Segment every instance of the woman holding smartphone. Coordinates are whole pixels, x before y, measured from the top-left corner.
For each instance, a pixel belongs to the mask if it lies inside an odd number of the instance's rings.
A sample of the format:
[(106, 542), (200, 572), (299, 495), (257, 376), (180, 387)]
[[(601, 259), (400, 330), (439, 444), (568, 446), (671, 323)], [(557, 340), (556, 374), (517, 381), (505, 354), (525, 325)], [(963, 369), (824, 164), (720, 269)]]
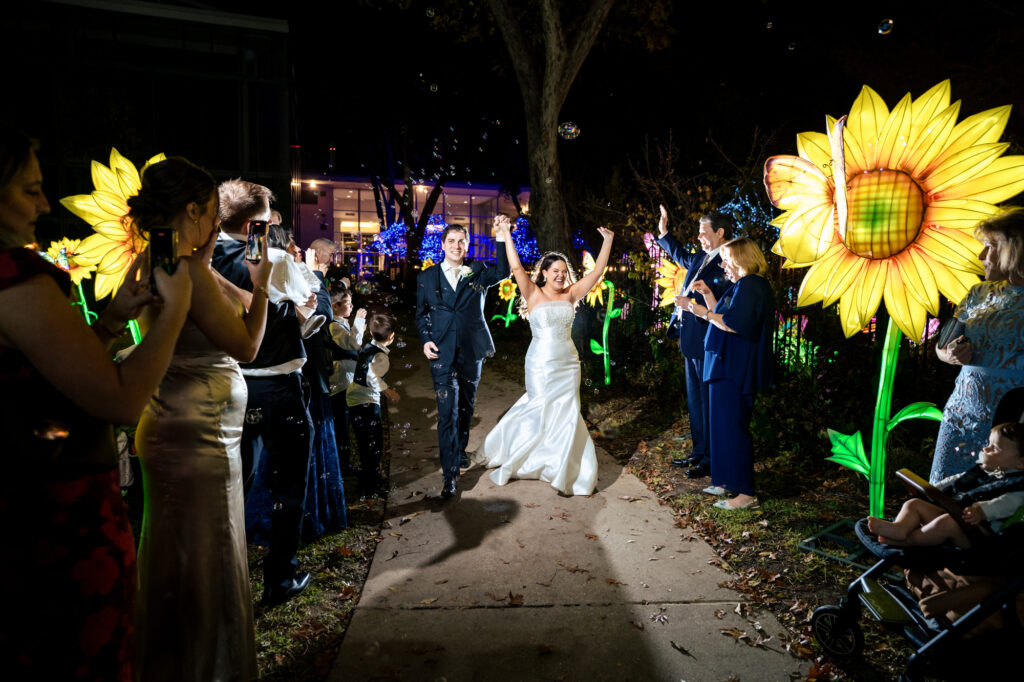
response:
[(191, 289), (188, 268), (179, 266), (173, 275), (155, 273), (162, 304), (145, 339), (123, 363), (114, 364), (106, 346), (141, 306), (156, 300), (131, 269), (113, 301), (90, 329), (68, 301), (71, 283), (67, 273), (42, 259), (34, 249), (23, 248), (36, 241), (35, 222), (51, 210), (42, 189), (42, 174), (36, 155), (37, 144), (21, 132), (0, 123), (0, 433), (3, 439), (3, 475), (0, 479), (0, 593), (4, 616), (0, 621), (0, 671), (6, 680), (132, 680), (132, 630), (135, 590), (135, 543), (119, 489), (118, 456), (111, 424), (133, 424), (166, 372), (177, 336), (187, 314)]
[(193, 282), (190, 309), (169, 369), (141, 418), (136, 437), (146, 496), (146, 507), (139, 553), (139, 591), (136, 624), (139, 680), (251, 680), (257, 676), (253, 621), (245, 540), (240, 445), (247, 393), (237, 360), (249, 361), (256, 355), (263, 337), (267, 308), (267, 284), (271, 265), (264, 246), (259, 265), (247, 263), (253, 286), (248, 313), (213, 274), (210, 263), (218, 227), (218, 194), (216, 181), (206, 172), (182, 158), (170, 158), (146, 168), (138, 195), (128, 200), (134, 228), (144, 234), (166, 225), (177, 233), (178, 254), (187, 266)]

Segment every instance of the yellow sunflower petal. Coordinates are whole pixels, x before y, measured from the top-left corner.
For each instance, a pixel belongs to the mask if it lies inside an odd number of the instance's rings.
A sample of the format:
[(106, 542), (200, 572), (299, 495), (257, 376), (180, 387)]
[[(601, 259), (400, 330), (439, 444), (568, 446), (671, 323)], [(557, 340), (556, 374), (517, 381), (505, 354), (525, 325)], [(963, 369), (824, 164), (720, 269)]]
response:
[(109, 220), (113, 217), (99, 208), (91, 195), (74, 195), (60, 199), (60, 203), (72, 213), (86, 222), (91, 225), (105, 220)]
[(877, 166), (889, 169), (899, 167), (901, 161), (907, 151), (911, 141), (912, 117), (911, 112), (912, 100), (908, 92), (892, 110), (879, 133), (877, 149)]
[(822, 290), (822, 305), (826, 307), (831, 305), (847, 292), (863, 273), (868, 260), (857, 256), (847, 251), (836, 266), (834, 271), (825, 284)]
[(931, 315), (939, 315), (939, 302), (938, 289), (929, 262), (920, 255), (917, 250), (912, 247), (906, 249), (896, 256), (906, 285), (909, 286), (909, 292)]
[(960, 102), (958, 101), (927, 122), (927, 126), (917, 135), (901, 165), (904, 170), (912, 176), (916, 177), (923, 174), (926, 169), (933, 165), (935, 159), (945, 148), (956, 121), (960, 108)]
[(888, 273), (889, 265), (889, 260), (870, 260), (867, 264), (858, 281), (848, 290), (847, 294), (852, 296), (860, 315), (857, 321), (858, 328), (864, 327), (876, 313), (882, 298), (884, 290), (884, 282)]
[(971, 230), (980, 222), (999, 212), (999, 208), (989, 203), (970, 200), (958, 199), (956, 200), (938, 201), (932, 203), (926, 207), (922, 221), (923, 225), (939, 225), (945, 227), (958, 229)]
[(771, 202), (776, 206), (786, 210), (803, 206), (808, 202), (817, 203), (831, 202), (832, 190), (826, 177), (808, 160), (793, 155), (783, 155), (770, 157), (765, 164), (764, 182)]
[(927, 230), (930, 236), (948, 245), (962, 255), (966, 267), (957, 268), (970, 272), (983, 273), (983, 268), (977, 258), (980, 254), (983, 245), (973, 236), (973, 230), (964, 230), (939, 226), (930, 226)]
[(143, 172), (150, 166), (161, 161), (166, 160), (167, 156), (163, 153), (158, 153), (160, 154), (155, 155), (148, 160), (139, 171), (140, 178)]
[(120, 193), (109, 192), (100, 190), (95, 190), (92, 195), (94, 202), (100, 210), (104, 211), (118, 220), (126, 214), (128, 209), (125, 199)]
[(889, 260), (889, 272), (886, 278), (884, 295), (885, 305), (890, 315), (903, 334), (912, 340), (916, 341), (922, 338), (926, 319), (926, 310), (921, 303), (908, 294), (909, 285), (904, 279), (904, 273), (899, 260)]
[(936, 165), (940, 164), (950, 157), (974, 145), (998, 142), (1008, 121), (1012, 107), (1007, 105), (980, 112), (965, 119), (955, 126), (950, 135), (946, 147), (932, 162)]
[(812, 163), (815, 167), (820, 169), (827, 176), (831, 171), (831, 153), (827, 135), (816, 132), (804, 132), (797, 135), (797, 143), (798, 155)]
[(883, 99), (871, 88), (865, 85), (851, 107), (847, 123), (848, 134), (852, 135), (860, 147), (863, 154), (862, 158), (847, 159), (862, 169), (875, 167), (878, 154), (878, 144), (880, 133), (889, 115), (889, 110)]
[(919, 234), (915, 244), (926, 252), (929, 257), (948, 268), (969, 272), (975, 272), (977, 267), (976, 254), (980, 252), (981, 245), (978, 243), (974, 252), (965, 252), (961, 247), (961, 241), (944, 233), (939, 228), (926, 228)]
[(1016, 155), (996, 159), (982, 174), (937, 194), (942, 199), (967, 199), (990, 204), (994, 204), (1007, 200), (1024, 190), (1024, 156)]
[(96, 233), (84, 239), (79, 247), (79, 253), (88, 257), (98, 259), (109, 250), (114, 248), (118, 245), (118, 240), (113, 240), (102, 234)]
[(992, 164), (1009, 147), (1009, 143), (1002, 142), (976, 145), (955, 154), (936, 166), (932, 172), (923, 179), (922, 186), (926, 192), (940, 194), (952, 187), (963, 184)]
[(795, 210), (787, 214), (790, 218), (781, 230), (778, 241), (784, 257), (799, 262), (810, 262), (818, 259), (824, 254), (832, 243), (834, 214), (834, 208), (830, 202), (826, 204), (811, 205), (802, 210)]
[(797, 307), (801, 307), (822, 301), (825, 289), (829, 280), (837, 270), (844, 262), (844, 257), (850, 253), (842, 243), (838, 243), (832, 246), (826, 255), (816, 263), (812, 265), (803, 279), (798, 295)]
[(951, 88), (949, 78), (931, 88), (913, 101), (912, 108), (912, 114), (914, 121), (914, 135), (915, 139), (931, 120), (941, 111), (949, 107)]
[(93, 183), (96, 189), (116, 194), (121, 193), (115, 172), (110, 169), (99, 162), (95, 160), (91, 162), (91, 175)]
[(112, 275), (101, 272), (97, 272), (94, 286), (95, 298), (99, 300), (114, 292), (119, 286), (119, 282), (121, 275)]
[(936, 277), (937, 285), (943, 296), (955, 304), (959, 304), (970, 288), (982, 280), (978, 275), (941, 267), (933, 271)]
[(109, 161), (110, 163), (110, 168), (115, 174), (119, 171), (126, 172), (129, 176), (134, 175), (138, 178), (138, 171), (135, 165), (115, 148), (112, 147)]

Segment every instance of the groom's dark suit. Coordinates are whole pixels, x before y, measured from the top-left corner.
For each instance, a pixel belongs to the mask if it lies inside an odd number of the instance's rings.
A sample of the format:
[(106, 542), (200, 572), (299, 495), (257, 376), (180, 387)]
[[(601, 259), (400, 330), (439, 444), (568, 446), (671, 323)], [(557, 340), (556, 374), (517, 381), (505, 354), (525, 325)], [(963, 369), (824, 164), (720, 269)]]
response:
[(438, 408), (438, 436), (442, 471), (446, 480), (458, 478), (459, 461), (466, 448), (483, 359), (495, 351), (484, 313), (484, 304), (487, 290), (509, 276), (510, 270), (503, 244), (498, 243), (496, 265), (488, 266), (478, 261), (466, 264), (473, 272), (460, 278), (454, 290), (438, 265), (428, 268), (418, 275), (417, 289), (416, 324), (422, 343), (433, 342), (438, 348), (438, 359), (430, 361)]

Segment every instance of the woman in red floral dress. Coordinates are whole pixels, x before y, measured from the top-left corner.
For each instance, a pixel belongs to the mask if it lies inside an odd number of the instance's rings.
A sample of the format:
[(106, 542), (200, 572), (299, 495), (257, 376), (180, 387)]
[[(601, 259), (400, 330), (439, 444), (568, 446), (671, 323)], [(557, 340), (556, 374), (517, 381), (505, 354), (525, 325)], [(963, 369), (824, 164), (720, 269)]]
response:
[[(133, 680), (132, 620), (135, 585), (135, 545), (120, 494), (116, 452), (111, 423), (134, 423), (168, 367), (176, 338), (188, 311), (191, 285), (187, 269), (179, 267), (173, 276), (157, 273), (160, 301), (135, 280), (134, 268), (104, 314), (90, 328), (69, 304), (70, 277), (25, 246), (35, 242), (35, 221), (49, 210), (34, 141), (14, 129), (0, 123), (0, 452), (0, 602), (5, 616), (0, 621), (0, 670), (7, 680)], [(105, 346), (144, 305), (161, 302), (161, 311), (147, 337), (123, 363), (115, 366)]]

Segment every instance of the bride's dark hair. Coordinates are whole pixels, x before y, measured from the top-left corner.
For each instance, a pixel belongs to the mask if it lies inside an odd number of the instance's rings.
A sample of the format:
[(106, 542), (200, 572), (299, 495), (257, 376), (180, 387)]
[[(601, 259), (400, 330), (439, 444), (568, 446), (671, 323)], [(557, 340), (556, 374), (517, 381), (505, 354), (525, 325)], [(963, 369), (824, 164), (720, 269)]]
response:
[[(552, 251), (544, 254), (541, 258), (535, 265), (532, 272), (531, 279), (538, 287), (542, 287), (547, 283), (543, 271), (551, 268), (554, 263), (561, 261), (566, 265), (569, 283), (570, 286), (577, 281), (574, 271), (567, 258), (563, 253)], [(520, 297), (519, 311), (520, 315), (523, 319), (528, 319), (529, 315), (527, 309), (525, 298)]]

